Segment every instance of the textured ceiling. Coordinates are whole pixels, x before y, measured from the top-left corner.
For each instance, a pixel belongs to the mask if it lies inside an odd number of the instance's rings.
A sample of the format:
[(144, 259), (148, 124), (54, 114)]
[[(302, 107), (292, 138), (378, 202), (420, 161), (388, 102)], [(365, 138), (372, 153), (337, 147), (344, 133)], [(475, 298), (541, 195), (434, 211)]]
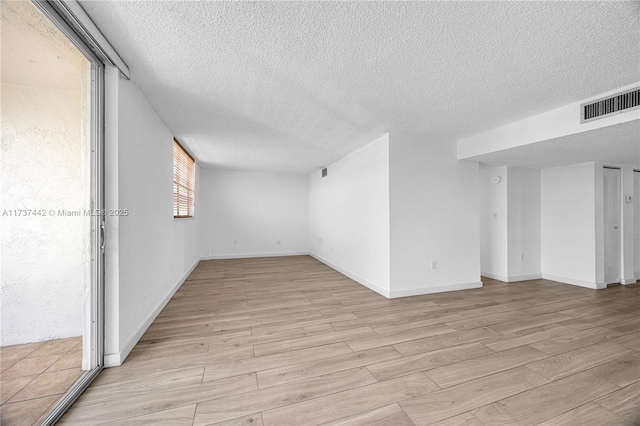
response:
[(301, 2), (79, 1), (131, 69), (133, 81), (140, 87), (164, 121), (202, 164), (218, 167), (308, 173), (344, 156), (384, 133), (404, 132), (423, 135), (427, 144), (457, 140), (640, 80), (640, 2)]
[(572, 164), (594, 161), (599, 161), (607, 165), (629, 165), (640, 169), (640, 119), (616, 125), (545, 141), (481, 155), (467, 159), (478, 161), (492, 165), (508, 165), (535, 168), (557, 167)]

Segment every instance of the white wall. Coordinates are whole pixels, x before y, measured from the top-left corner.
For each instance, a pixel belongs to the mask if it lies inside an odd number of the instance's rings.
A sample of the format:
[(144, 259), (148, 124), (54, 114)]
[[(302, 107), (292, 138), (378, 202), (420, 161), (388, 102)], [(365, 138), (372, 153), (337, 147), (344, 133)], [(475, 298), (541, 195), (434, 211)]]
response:
[[(392, 297), (480, 287), (479, 194), (478, 178), (479, 166), (477, 162), (458, 161), (456, 155), (456, 144), (439, 141), (430, 141), (415, 135), (390, 134), (391, 279)], [(431, 270), (431, 262), (436, 262), (436, 269)]]
[(633, 171), (633, 194), (632, 203), (634, 214), (634, 262), (635, 278), (640, 280), (640, 171)]
[(390, 218), (389, 189), (389, 135), (385, 135), (357, 151), (328, 166), (327, 177), (321, 178), (321, 170), (309, 175), (309, 244), (312, 255), (361, 283), (386, 296), (390, 296)]
[(540, 278), (541, 270), (541, 179), (539, 170), (513, 167), (507, 167), (507, 189), (508, 209), (507, 215), (508, 227), (508, 282)]
[[(541, 209), (540, 200), (540, 170), (521, 168), (508, 166), (492, 167), (480, 165), (480, 219), (481, 241), (481, 268), (483, 276), (507, 282), (512, 282), (540, 278), (541, 274), (540, 216)], [(501, 180), (497, 185), (491, 181), (493, 176), (500, 176)]]
[[(130, 81), (118, 78), (116, 70), (109, 69), (106, 78), (106, 151), (107, 163), (106, 178), (108, 191), (105, 198), (107, 209), (128, 209), (128, 215), (117, 218), (107, 218), (107, 257), (105, 362), (107, 366), (120, 364), (179, 286), (199, 260), (199, 226), (203, 212), (197, 206), (193, 219), (174, 219), (172, 212), (172, 144), (173, 136), (157, 115), (140, 90)], [(200, 199), (200, 169), (196, 167), (196, 206)]]
[[(89, 208), (89, 146), (82, 129), (83, 105), (80, 88), (80, 75), (76, 75), (78, 91), (69, 91), (27, 86), (2, 84), (2, 140), (1, 159), (2, 181), (2, 269), (2, 323), (1, 346), (83, 335), (83, 313), (88, 296), (90, 277), (90, 220), (82, 213)], [(17, 209), (37, 209), (46, 216), (15, 216)], [(63, 210), (71, 212), (74, 216), (61, 215)]]
[(605, 285), (598, 277), (596, 265), (597, 253), (596, 249), (597, 229), (602, 228), (598, 220), (596, 197), (596, 185), (599, 181), (597, 170), (602, 170), (592, 162), (568, 166), (541, 170), (541, 234), (542, 272), (543, 278), (593, 288), (601, 288)]
[[(622, 218), (621, 223), (621, 254), (622, 258), (621, 279), (621, 284), (633, 284), (636, 282), (635, 271), (640, 269), (640, 265), (636, 265), (636, 237), (634, 211), (634, 203), (638, 203), (638, 199), (634, 197), (634, 192), (638, 192), (634, 187), (634, 172), (632, 167), (628, 166), (621, 166), (621, 214)], [(631, 203), (626, 203), (626, 197), (631, 197)]]
[(210, 169), (201, 169), (200, 189), (203, 223), (201, 247), (203, 258), (221, 258), (263, 256), (308, 253), (308, 180), (306, 175), (269, 173)]
[[(508, 247), (507, 182), (507, 166), (493, 167), (481, 166), (479, 172), (480, 225), (481, 265), (482, 276), (508, 282)], [(496, 184), (492, 182), (492, 177), (500, 177), (500, 182)]]
[(582, 103), (593, 101), (623, 91), (637, 87), (640, 83), (636, 82), (627, 86), (603, 93), (591, 98), (579, 101), (566, 106), (531, 117), (476, 135), (458, 141), (457, 146), (458, 158), (462, 159), (552, 139), (636, 120), (640, 117), (640, 110), (630, 110), (582, 124), (580, 122), (580, 107)]

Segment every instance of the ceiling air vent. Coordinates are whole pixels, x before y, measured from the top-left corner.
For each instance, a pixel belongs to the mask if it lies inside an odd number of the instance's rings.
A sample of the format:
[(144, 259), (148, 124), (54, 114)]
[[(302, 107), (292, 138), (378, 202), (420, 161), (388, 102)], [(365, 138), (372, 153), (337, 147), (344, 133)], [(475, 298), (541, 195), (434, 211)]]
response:
[(615, 114), (625, 111), (638, 108), (640, 105), (640, 89), (636, 88), (608, 97), (597, 100), (593, 102), (586, 103), (581, 105), (581, 123), (585, 123), (594, 120)]
[(327, 176), (327, 168), (323, 168), (322, 171), (322, 176), (323, 178)]

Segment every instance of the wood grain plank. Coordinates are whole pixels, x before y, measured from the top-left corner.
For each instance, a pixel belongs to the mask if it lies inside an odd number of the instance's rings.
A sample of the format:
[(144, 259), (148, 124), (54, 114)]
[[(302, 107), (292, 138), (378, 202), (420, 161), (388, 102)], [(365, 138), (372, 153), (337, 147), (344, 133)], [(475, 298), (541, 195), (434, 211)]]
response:
[(206, 366), (203, 381), (208, 381), (236, 375), (250, 373), (298, 363), (302, 359), (311, 361), (344, 354), (353, 353), (348, 346), (343, 342), (339, 342), (332, 344), (298, 350), (295, 350), (268, 355), (211, 364)]
[(610, 342), (604, 342), (584, 348), (579, 349), (542, 360), (527, 365), (527, 367), (552, 380), (556, 380), (588, 369), (595, 366), (614, 360), (634, 352), (632, 349)]
[(233, 419), (245, 415), (284, 406), (353, 388), (375, 383), (375, 378), (363, 367), (361, 367), (311, 378), (288, 384), (281, 385), (199, 403), (194, 420), (194, 426), (205, 425), (212, 423)]
[(637, 308), (633, 307), (628, 307), (625, 309), (618, 310), (614, 312), (608, 312), (598, 315), (582, 317), (564, 322), (563, 325), (579, 331), (601, 326), (606, 326), (617, 322), (621, 322), (628, 319), (637, 318)]
[(411, 329), (395, 333), (380, 335), (376, 334), (360, 338), (347, 340), (347, 344), (355, 351), (360, 351), (373, 348), (396, 344), (417, 339), (445, 334), (456, 331), (452, 328), (443, 324), (436, 325)]
[(451, 387), (425, 395), (419, 398), (400, 403), (399, 405), (416, 424), (426, 425), (450, 418), (482, 406), (542, 385), (548, 383), (547, 379), (524, 367), (518, 367), (513, 369)]
[(608, 395), (596, 400), (595, 403), (613, 412), (631, 422), (635, 425), (640, 424), (640, 382), (637, 382), (624, 387)]
[(438, 350), (430, 352), (422, 353), (373, 364), (367, 367), (378, 381), (386, 380), (397, 377), (431, 369), (441, 366), (454, 363), (471, 358), (473, 358), (493, 352), (492, 350), (478, 343), (467, 344)]
[(236, 347), (225, 350), (220, 350), (203, 354), (180, 357), (179, 361), (169, 358), (163, 358), (158, 360), (148, 361), (140, 364), (127, 362), (121, 366), (113, 368), (104, 369), (92, 384), (92, 388), (113, 383), (121, 383), (132, 380), (137, 380), (149, 376), (166, 373), (177, 370), (201, 367), (204, 365), (212, 365), (230, 363), (240, 360), (253, 358), (253, 347), (248, 347), (234, 348)]
[(494, 350), (499, 351), (511, 349), (519, 346), (523, 346), (571, 333), (576, 333), (573, 329), (556, 324), (551, 324), (538, 327), (530, 328), (512, 333), (508, 333), (485, 341), (482, 343)]
[(263, 412), (263, 419), (265, 426), (278, 425), (295, 425), (318, 424), (326, 423), (359, 414), (398, 402), (424, 395), (438, 388), (428, 377), (420, 372), (412, 375), (345, 391)]
[(253, 414), (234, 419), (216, 423), (210, 426), (263, 426), (262, 417), (261, 412)]
[(415, 426), (414, 424), (397, 404), (392, 404), (387, 406), (362, 413), (324, 424), (323, 426), (391, 426)]
[(471, 414), (472, 413), (467, 412), (450, 418), (434, 424), (434, 426), (486, 426)]
[(65, 413), (63, 420), (74, 425), (90, 425), (104, 422), (106, 418), (112, 421), (119, 421), (133, 417), (150, 414), (221, 397), (227, 395), (243, 394), (257, 389), (256, 375), (252, 373), (189, 386), (182, 387), (179, 392), (168, 390), (141, 395), (135, 398), (123, 397), (81, 406), (74, 406)]
[(606, 425), (633, 426), (630, 422), (594, 403), (588, 403), (552, 418), (537, 425), (538, 426), (601, 426)]
[(390, 346), (360, 352), (350, 353), (333, 357), (329, 357), (314, 361), (304, 362), (283, 367), (260, 371), (257, 374), (259, 388), (261, 389), (286, 383), (293, 382), (307, 378), (314, 377), (334, 372), (367, 365), (393, 359), (402, 358), (401, 354)]
[(254, 352), (256, 357), (291, 351), (298, 349), (310, 348), (331, 343), (346, 341), (376, 335), (376, 333), (368, 327), (361, 327), (363, 328), (320, 334), (320, 335), (283, 340), (280, 340), (276, 342), (254, 345)]
[(91, 387), (84, 392), (73, 405), (80, 406), (113, 399), (122, 398), (137, 398), (139, 395), (151, 392), (156, 392), (164, 390), (175, 390), (185, 386), (193, 385), (201, 383), (204, 371), (204, 366), (194, 368), (179, 370), (148, 376), (133, 380)]
[(640, 351), (640, 332), (638, 332), (625, 335), (620, 337), (612, 340), (615, 343), (621, 344), (625, 346), (629, 347), (638, 351)]
[(445, 348), (467, 343), (470, 343), (492, 338), (501, 334), (489, 328), (479, 328), (477, 329), (467, 330), (449, 333), (443, 335), (427, 338), (420, 339), (393, 345), (395, 349), (399, 351), (402, 355), (407, 356)]
[(119, 420), (114, 422), (102, 423), (104, 425), (126, 424), (128, 426), (142, 426), (146, 425), (153, 426), (191, 426), (195, 414), (196, 404), (176, 408), (140, 416), (128, 418), (123, 420)]
[(528, 346), (523, 346), (495, 353), (491, 353), (471, 359), (440, 367), (426, 372), (427, 375), (442, 388), (447, 387), (521, 366), (536, 361), (543, 359), (549, 356)]
[(601, 327), (597, 327), (592, 329), (564, 334), (560, 336), (532, 344), (531, 346), (550, 355), (556, 355), (578, 349), (598, 343), (616, 338), (621, 336), (619, 332), (614, 332), (607, 328)]
[(566, 325), (566, 321), (571, 319), (571, 317), (557, 313), (549, 313), (516, 320), (494, 325), (490, 328), (504, 334), (511, 333), (545, 325), (562, 322), (562, 325)]
[(595, 376), (621, 387), (640, 381), (640, 353), (633, 353), (629, 355), (601, 365), (587, 371)]
[(534, 425), (577, 407), (616, 390), (618, 387), (587, 373), (580, 373), (535, 388), (501, 400), (480, 408), (472, 412), (482, 423), (494, 425)]
[(483, 327), (520, 319), (524, 317), (531, 317), (531, 316), (521, 311), (508, 311), (489, 315), (457, 321), (449, 322), (445, 323), (456, 330), (465, 330)]

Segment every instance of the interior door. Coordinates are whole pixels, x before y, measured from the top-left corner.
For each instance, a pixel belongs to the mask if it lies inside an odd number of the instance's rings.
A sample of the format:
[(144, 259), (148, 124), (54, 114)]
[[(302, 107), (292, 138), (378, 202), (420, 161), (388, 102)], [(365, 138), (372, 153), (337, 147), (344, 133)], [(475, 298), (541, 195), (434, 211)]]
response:
[(605, 273), (604, 279), (607, 284), (619, 283), (621, 279), (621, 171), (618, 169), (604, 168), (603, 173), (603, 177), (604, 233), (604, 247)]

